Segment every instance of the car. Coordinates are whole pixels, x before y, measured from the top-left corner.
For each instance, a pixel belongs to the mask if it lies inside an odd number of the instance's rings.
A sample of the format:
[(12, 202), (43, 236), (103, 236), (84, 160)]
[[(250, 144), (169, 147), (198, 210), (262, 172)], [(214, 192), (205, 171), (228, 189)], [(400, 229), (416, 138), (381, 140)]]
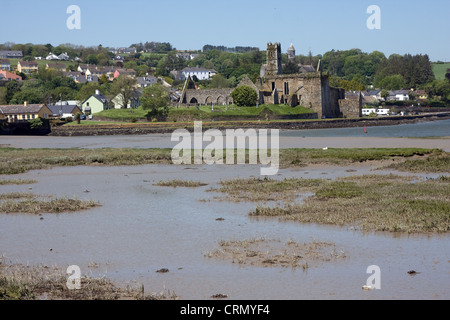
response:
[(86, 120), (86, 115), (80, 115), (80, 120)]

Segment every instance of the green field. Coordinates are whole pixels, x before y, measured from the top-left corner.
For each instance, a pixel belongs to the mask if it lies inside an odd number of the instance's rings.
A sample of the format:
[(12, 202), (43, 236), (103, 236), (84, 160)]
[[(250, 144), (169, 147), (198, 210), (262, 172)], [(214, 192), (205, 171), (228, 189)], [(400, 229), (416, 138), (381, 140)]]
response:
[[(236, 105), (220, 106), (214, 106), (214, 107), (205, 105), (197, 107), (186, 107), (182, 106), (169, 108), (169, 120), (193, 117), (200, 120), (203, 119), (207, 119), (216, 116), (242, 117), (246, 118), (259, 117), (267, 113), (270, 115), (295, 115), (311, 113), (310, 109), (301, 106), (291, 107), (287, 105), (271, 105), (261, 105), (258, 107), (237, 107)], [(145, 119), (148, 112), (140, 107), (132, 110), (128, 109), (114, 109), (102, 111), (93, 115), (113, 120), (128, 121)]]
[(436, 63), (432, 64), (432, 69), (437, 80), (441, 80), (445, 79), (445, 76), (447, 69), (450, 69), (450, 63), (438, 64), (434, 64)]

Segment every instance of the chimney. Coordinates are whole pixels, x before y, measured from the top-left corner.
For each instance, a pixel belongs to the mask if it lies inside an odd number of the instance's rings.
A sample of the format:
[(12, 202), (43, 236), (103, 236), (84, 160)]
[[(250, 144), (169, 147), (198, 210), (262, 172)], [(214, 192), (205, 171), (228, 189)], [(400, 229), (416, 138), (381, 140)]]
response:
[(28, 105), (27, 101), (24, 101), (24, 106), (26, 107)]

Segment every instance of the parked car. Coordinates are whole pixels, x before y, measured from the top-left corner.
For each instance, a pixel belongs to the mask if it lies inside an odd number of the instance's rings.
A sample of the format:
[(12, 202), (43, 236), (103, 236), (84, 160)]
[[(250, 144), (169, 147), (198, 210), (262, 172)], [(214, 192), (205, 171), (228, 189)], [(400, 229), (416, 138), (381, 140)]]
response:
[(82, 115), (84, 114), (80, 115), (80, 120), (86, 120), (86, 115)]

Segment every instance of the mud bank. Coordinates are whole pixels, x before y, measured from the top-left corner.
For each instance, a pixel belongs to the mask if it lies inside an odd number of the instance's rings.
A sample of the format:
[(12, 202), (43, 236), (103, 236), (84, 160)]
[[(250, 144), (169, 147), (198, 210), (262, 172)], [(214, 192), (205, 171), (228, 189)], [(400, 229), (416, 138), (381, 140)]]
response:
[[(205, 130), (213, 128), (221, 130), (229, 128), (243, 128), (268, 129), (293, 130), (334, 128), (382, 126), (393, 125), (417, 123), (417, 122), (450, 119), (450, 113), (442, 113), (438, 114), (432, 114), (411, 116), (376, 118), (338, 119), (307, 121), (240, 121), (218, 122), (203, 122), (203, 129)], [(141, 123), (119, 124), (68, 126), (54, 127), (48, 135), (53, 136), (86, 136), (109, 135), (134, 135), (170, 133), (179, 128), (182, 128), (193, 131), (193, 122), (186, 122), (184, 123)]]

